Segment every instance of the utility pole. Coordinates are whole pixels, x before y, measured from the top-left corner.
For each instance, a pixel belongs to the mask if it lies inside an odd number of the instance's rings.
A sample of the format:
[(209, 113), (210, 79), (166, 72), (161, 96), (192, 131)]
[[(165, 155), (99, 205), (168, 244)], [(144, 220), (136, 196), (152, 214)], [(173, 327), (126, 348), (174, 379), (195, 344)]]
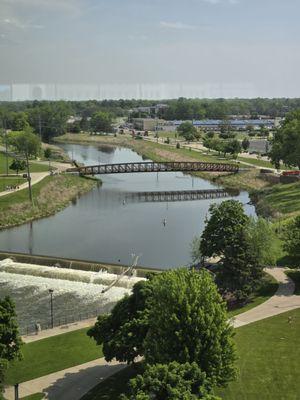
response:
[(41, 141), (42, 139), (42, 131), (41, 120), (41, 116), (39, 112), (39, 122), (38, 120), (39, 124), (39, 134)]
[(2, 120), (2, 126), (4, 131), (5, 139), (5, 146), (6, 162), (6, 174), (8, 177), (9, 172), (8, 159), (8, 144), (7, 135), (6, 124), (5, 120), (6, 119)]

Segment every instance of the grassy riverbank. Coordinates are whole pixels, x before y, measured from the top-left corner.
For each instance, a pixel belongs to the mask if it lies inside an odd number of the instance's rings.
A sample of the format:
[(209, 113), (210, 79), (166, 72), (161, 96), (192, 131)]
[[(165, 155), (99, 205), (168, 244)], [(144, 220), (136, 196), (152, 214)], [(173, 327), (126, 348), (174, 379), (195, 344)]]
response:
[(2, 197), (0, 203), (0, 229), (2, 229), (18, 225), (40, 218), (49, 216), (61, 210), (69, 204), (72, 200), (88, 191), (98, 183), (94, 180), (70, 175), (60, 175), (56, 176), (48, 176), (41, 181), (33, 186), (34, 207), (31, 205), (28, 199), (28, 188)]
[[(219, 157), (217, 153), (208, 153), (182, 148), (179, 149), (161, 144), (144, 140), (133, 140), (129, 135), (107, 136), (95, 136), (83, 134), (67, 134), (54, 139), (58, 142), (85, 144), (93, 145), (97, 144), (119, 146), (131, 148), (141, 155), (154, 161), (199, 161), (225, 163), (235, 163), (235, 161), (228, 158)], [(192, 174), (232, 189), (240, 189), (247, 190), (260, 189), (266, 187), (269, 183), (260, 178), (258, 169), (253, 168), (249, 168), (249, 170), (241, 172), (238, 174), (199, 172)]]
[[(42, 164), (36, 163), (38, 162), (31, 161), (30, 164), (30, 171), (33, 172), (44, 172), (49, 170), (49, 169), (48, 165)], [(2, 152), (0, 152), (0, 174), (6, 174), (6, 155)], [(9, 156), (8, 157), (8, 166), (10, 166), (13, 160), (13, 157)], [(10, 174), (14, 174), (17, 172), (9, 168), (8, 173)], [(20, 173), (26, 173), (25, 169), (24, 171), (20, 171)]]

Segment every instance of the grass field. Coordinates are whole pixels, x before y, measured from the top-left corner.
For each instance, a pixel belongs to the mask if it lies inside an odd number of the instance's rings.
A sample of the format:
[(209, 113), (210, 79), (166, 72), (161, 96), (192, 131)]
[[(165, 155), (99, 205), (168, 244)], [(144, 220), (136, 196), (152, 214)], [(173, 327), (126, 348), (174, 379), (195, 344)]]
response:
[(26, 344), (22, 347), (22, 351), (24, 358), (20, 361), (16, 361), (11, 364), (6, 375), (6, 383), (11, 384), (23, 382), (61, 370), (90, 361), (94, 360), (103, 356), (100, 346), (96, 346), (95, 341), (86, 335), (87, 329), (82, 329)]
[[(299, 309), (241, 327), (236, 330), (235, 340), (238, 353), (238, 377), (236, 381), (230, 384), (228, 388), (215, 391), (225, 400), (298, 400), (300, 396), (300, 313)], [(136, 372), (131, 366), (102, 382), (81, 399), (84, 400), (116, 400), (121, 393), (125, 393), (129, 379), (135, 376)], [(288, 323), (288, 317), (292, 317), (292, 322)]]
[(275, 211), (280, 213), (284, 218), (292, 217), (300, 214), (300, 181), (295, 183), (287, 184), (278, 184), (268, 188), (258, 193), (259, 200), (258, 201), (258, 207), (262, 207), (266, 206)]
[(42, 393), (35, 393), (35, 394), (20, 398), (22, 399), (20, 400), (42, 400), (44, 398), (44, 394)]
[(278, 284), (276, 280), (271, 276), (266, 274), (264, 281), (260, 289), (259, 289), (250, 297), (249, 301), (245, 306), (237, 308), (228, 312), (228, 316), (231, 317), (247, 311), (261, 304), (267, 300), (272, 296), (273, 296), (278, 288)]
[[(49, 169), (47, 165), (39, 164), (36, 162), (32, 162), (34, 161), (30, 162), (30, 171), (33, 172), (41, 172), (48, 171)], [(0, 152), (0, 174), (5, 174), (6, 172), (6, 157), (4, 153), (2, 152)], [(8, 159), (8, 166), (10, 166), (12, 161), (13, 161), (13, 158), (9, 156)], [(14, 174), (17, 172), (16, 171), (9, 169), (8, 173)], [(24, 173), (27, 171), (20, 171), (20, 173)]]
[(20, 177), (0, 177), (0, 192), (5, 191), (7, 186), (16, 185), (21, 185), (21, 184), (26, 182), (26, 180)]

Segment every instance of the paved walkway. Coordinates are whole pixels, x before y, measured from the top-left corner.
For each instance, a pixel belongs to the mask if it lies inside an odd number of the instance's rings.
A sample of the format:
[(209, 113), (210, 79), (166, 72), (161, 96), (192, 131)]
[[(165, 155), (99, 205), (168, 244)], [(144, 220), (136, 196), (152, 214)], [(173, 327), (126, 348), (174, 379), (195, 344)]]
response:
[[(46, 172), (31, 172), (31, 182), (32, 186), (36, 184), (42, 180), (47, 176), (49, 175), (49, 171), (44, 171)], [(62, 172), (68, 168), (71, 167), (71, 164), (65, 163), (53, 162), (52, 161), (51, 166), (56, 169), (58, 173)], [(11, 194), (24, 189), (28, 188), (28, 181), (26, 181), (26, 182), (20, 185), (19, 185), (18, 189), (12, 190), (8, 190), (0, 192), (0, 197)], [(49, 162), (43, 161), (42, 161), (38, 163), (40, 164), (47, 165), (48, 163)]]
[[(22, 397), (41, 392), (45, 393), (45, 398), (51, 400), (80, 400), (82, 396), (99, 383), (110, 376), (114, 374), (126, 366), (127, 365), (116, 362), (107, 363), (103, 358), (101, 358), (84, 364), (47, 375), (43, 377), (31, 380), (20, 384), (19, 389), (19, 396)], [(10, 387), (5, 390), (5, 398), (8, 400), (14, 400), (14, 387)]]
[[(20, 397), (39, 392), (45, 392), (45, 399), (54, 400), (79, 400), (82, 396), (99, 383), (125, 366), (116, 362), (108, 363), (103, 358), (70, 368), (20, 384)], [(233, 324), (236, 328), (273, 316), (298, 308), (300, 308), (300, 296), (293, 295), (295, 286), (292, 280), (286, 276), (283, 268), (266, 268), (266, 272), (273, 276), (279, 283), (278, 289), (274, 296), (260, 305), (244, 313), (240, 314), (233, 319)], [(23, 338), (25, 342), (29, 342), (52, 336), (74, 330), (90, 326), (95, 322), (95, 319), (90, 319), (63, 327), (54, 328), (54, 329), (41, 332), (39, 335), (27, 336)], [(5, 390), (5, 397), (9, 400), (14, 400), (13, 389), (10, 387)]]
[(298, 308), (300, 308), (300, 296), (293, 295), (295, 288), (294, 282), (284, 273), (284, 269), (275, 267), (266, 269), (266, 272), (273, 276), (279, 283), (279, 287), (274, 296), (269, 299), (260, 305), (244, 313), (237, 315), (233, 320), (233, 324), (235, 328), (245, 325), (270, 317)]

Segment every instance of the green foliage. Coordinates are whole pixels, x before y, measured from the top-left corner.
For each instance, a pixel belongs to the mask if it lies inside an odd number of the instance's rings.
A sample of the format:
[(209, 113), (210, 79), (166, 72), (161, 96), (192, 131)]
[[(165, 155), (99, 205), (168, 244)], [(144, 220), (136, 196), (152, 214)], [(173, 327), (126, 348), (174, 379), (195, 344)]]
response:
[(88, 335), (96, 340), (98, 345), (103, 345), (103, 353), (107, 361), (111, 361), (114, 358), (122, 362), (132, 363), (137, 356), (143, 355), (143, 344), (148, 328), (148, 324), (146, 302), (151, 294), (151, 290), (152, 282), (151, 281), (141, 281), (134, 286), (132, 295), (126, 296), (117, 303), (109, 315), (100, 315), (94, 327), (88, 331)]
[(26, 166), (26, 162), (23, 160), (18, 159), (14, 159), (10, 165), (9, 168), (14, 171), (16, 171), (17, 175), (19, 172), (20, 171), (25, 170)]
[(275, 265), (277, 260), (280, 255), (280, 250), (277, 245), (277, 237), (272, 225), (272, 224), (265, 219), (260, 217), (256, 219), (252, 217), (249, 222), (246, 228), (247, 238), (248, 243), (249, 241), (250, 249), (251, 253), (256, 256), (257, 260), (259, 260), (259, 263), (266, 266)]
[(19, 154), (26, 157), (26, 159), (33, 156), (37, 156), (39, 152), (41, 144), (40, 139), (34, 134), (30, 128), (26, 128), (24, 132), (11, 132), (8, 137), (9, 142)]
[(193, 141), (197, 135), (197, 130), (193, 125), (192, 123), (187, 121), (188, 122), (183, 122), (182, 125), (181, 123), (177, 129), (177, 130), (180, 136), (184, 137), (185, 140), (189, 141)]
[(21, 358), (21, 348), (22, 342), (19, 333), (18, 326), (16, 320), (15, 306), (9, 297), (5, 297), (4, 299), (0, 299), (0, 393), (4, 380), (4, 374), (7, 367), (7, 363), (11, 361), (16, 359)]
[(106, 112), (100, 111), (94, 114), (93, 113), (90, 123), (92, 130), (98, 132), (111, 132), (112, 130), (112, 118), (110, 114)]
[(130, 381), (131, 391), (130, 396), (122, 395), (120, 400), (195, 400), (199, 399), (212, 400), (217, 400), (217, 397), (210, 394), (212, 388), (204, 373), (196, 363), (188, 363), (180, 364), (176, 362), (172, 362), (168, 364), (159, 364), (146, 366), (144, 374), (140, 375)]
[(249, 149), (250, 143), (250, 142), (248, 138), (244, 138), (242, 142), (242, 147), (244, 151), (247, 151)]
[(270, 157), (277, 169), (280, 165), (280, 161), (291, 167), (298, 167), (300, 170), (300, 110), (298, 110), (287, 114), (286, 118), (281, 127), (275, 131), (273, 139), (271, 140), (272, 148), (269, 153)]
[(11, 126), (12, 130), (17, 131), (21, 131), (27, 128), (28, 128), (29, 124), (28, 121), (28, 117), (26, 113), (24, 112), (16, 112), (11, 114)]
[(284, 230), (284, 236), (283, 234), (284, 244), (284, 249), (292, 260), (294, 265), (299, 268), (300, 264), (300, 216), (297, 216), (297, 217), (287, 224), (287, 225)]
[(149, 328), (144, 345), (145, 359), (147, 363), (152, 364), (160, 363), (165, 364), (175, 361), (182, 363), (191, 363), (196, 362), (212, 384), (225, 385), (236, 376), (234, 367), (235, 355), (233, 343), (233, 329), (227, 321), (226, 305), (223, 301), (209, 273), (205, 271), (196, 272), (182, 268), (165, 272), (156, 276), (152, 283), (152, 295), (149, 299)]
[(46, 159), (50, 159), (52, 155), (52, 151), (51, 148), (47, 147), (44, 151), (44, 156)]
[(68, 102), (62, 101), (56, 101), (54, 102), (37, 102), (33, 104), (33, 107), (28, 109), (28, 115), (29, 123), (36, 133), (41, 134), (43, 141), (48, 142), (50, 141), (52, 137), (61, 135), (66, 132), (67, 122), (68, 117), (71, 115), (71, 108)]
[(241, 152), (241, 145), (239, 141), (235, 139), (236, 140), (231, 140), (224, 143), (224, 147), (223, 148), (224, 155), (226, 155), (226, 153), (228, 153), (232, 155), (237, 154)]
[[(217, 275), (217, 282), (223, 293), (229, 292), (239, 299), (247, 298), (256, 288), (259, 281), (262, 275), (263, 270), (261, 258), (269, 254), (253, 248), (258, 239), (251, 228), (249, 217), (245, 215), (242, 204), (233, 200), (227, 200), (218, 205), (214, 204), (210, 206), (210, 210), (211, 216), (201, 236), (200, 251), (203, 257), (220, 257), (219, 268)], [(264, 225), (259, 232), (265, 232), (266, 227)], [(259, 238), (264, 241), (264, 236)]]
[(202, 234), (200, 248), (201, 254), (206, 257), (224, 257), (227, 250), (234, 246), (237, 239), (241, 234), (244, 229), (249, 222), (249, 218), (245, 215), (242, 203), (232, 200), (222, 201), (222, 204), (212, 204), (209, 209), (211, 215), (208, 221), (206, 219), (206, 226)]

